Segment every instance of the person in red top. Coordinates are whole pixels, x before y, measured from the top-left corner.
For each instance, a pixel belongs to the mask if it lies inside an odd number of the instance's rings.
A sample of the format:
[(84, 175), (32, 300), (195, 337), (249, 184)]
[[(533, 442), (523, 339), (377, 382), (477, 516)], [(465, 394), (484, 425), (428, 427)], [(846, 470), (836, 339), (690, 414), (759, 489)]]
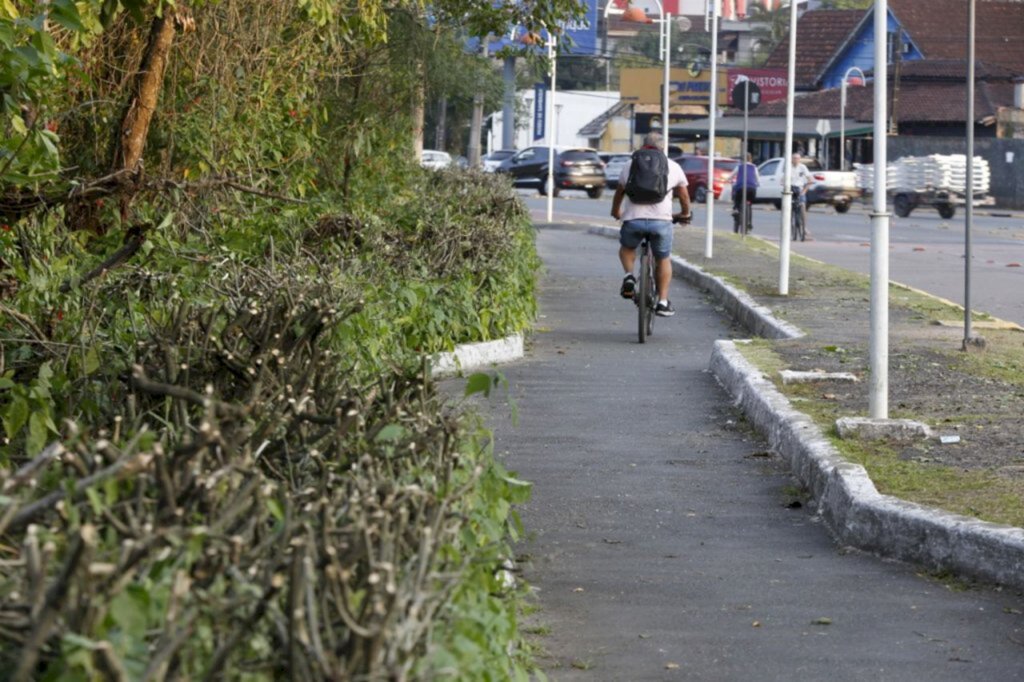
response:
[[(632, 160), (623, 167), (612, 203), (611, 216), (621, 221), (619, 258), (625, 274), (619, 293), (624, 298), (633, 298), (637, 281), (633, 273), (637, 248), (645, 235), (649, 235), (657, 264), (655, 277), (658, 297), (655, 313), (662, 317), (671, 317), (675, 311), (668, 297), (672, 274), (670, 258), (673, 232), (673, 219), (678, 218), (682, 222), (690, 222), (690, 206), (685, 173), (675, 161), (666, 158), (668, 170), (667, 193), (660, 202), (648, 204), (633, 203), (626, 195), (625, 189), (629, 176)], [(664, 150), (664, 141), (661, 133), (651, 132), (644, 137), (644, 149)], [(673, 196), (679, 200), (681, 208), (680, 214), (673, 215)]]

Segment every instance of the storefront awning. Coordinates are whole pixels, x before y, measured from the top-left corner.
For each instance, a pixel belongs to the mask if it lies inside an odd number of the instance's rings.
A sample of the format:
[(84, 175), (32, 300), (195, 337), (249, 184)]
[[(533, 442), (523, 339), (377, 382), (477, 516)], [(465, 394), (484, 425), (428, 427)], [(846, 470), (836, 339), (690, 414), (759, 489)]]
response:
[[(824, 137), (833, 138), (840, 137), (840, 118), (829, 119), (795, 118), (793, 124), (793, 133), (795, 138), (808, 138), (821, 137), (821, 129), (828, 130)], [(768, 117), (748, 116), (748, 136), (752, 139), (784, 139), (786, 122), (785, 117)], [(670, 125), (670, 133), (672, 138), (696, 136), (708, 137), (710, 118), (704, 118)], [(729, 116), (716, 119), (716, 136), (729, 137), (743, 137), (743, 116)], [(845, 137), (872, 135), (873, 124), (847, 119), (845, 123)]]

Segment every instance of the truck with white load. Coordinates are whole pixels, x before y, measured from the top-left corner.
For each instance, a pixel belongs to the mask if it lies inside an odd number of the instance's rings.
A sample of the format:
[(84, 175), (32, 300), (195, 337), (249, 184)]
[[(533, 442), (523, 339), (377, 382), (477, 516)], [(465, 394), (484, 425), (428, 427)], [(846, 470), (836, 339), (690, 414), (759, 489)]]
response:
[[(965, 205), (967, 192), (966, 183), (967, 166), (966, 155), (960, 154), (946, 155), (935, 154), (927, 156), (911, 156), (903, 157), (888, 165), (886, 177), (887, 190), (892, 199), (894, 213), (899, 217), (908, 217), (913, 210), (922, 206), (934, 207), (942, 219), (951, 219), (955, 213), (955, 207)], [(990, 180), (990, 168), (986, 159), (974, 156), (972, 172), (973, 206), (994, 205), (994, 198), (989, 196)], [(858, 186), (868, 194), (874, 189), (874, 165), (855, 165)]]

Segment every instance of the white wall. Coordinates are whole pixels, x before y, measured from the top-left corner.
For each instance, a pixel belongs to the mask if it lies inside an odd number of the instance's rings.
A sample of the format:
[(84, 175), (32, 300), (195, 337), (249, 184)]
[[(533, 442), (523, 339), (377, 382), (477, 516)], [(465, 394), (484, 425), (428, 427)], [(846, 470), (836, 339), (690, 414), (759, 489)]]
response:
[[(565, 91), (555, 91), (555, 101), (558, 111), (555, 116), (557, 127), (556, 141), (557, 145), (576, 146), (588, 146), (588, 139), (576, 134), (582, 127), (609, 109), (619, 101), (619, 92)], [(545, 139), (533, 141), (533, 109), (534, 91), (531, 89), (518, 92), (519, 101), (523, 103), (524, 120), (518, 122), (515, 138), (515, 145), (518, 150), (537, 144), (545, 144)], [(488, 152), (500, 147), (502, 136), (502, 111), (492, 113), (492, 126), (488, 141)]]

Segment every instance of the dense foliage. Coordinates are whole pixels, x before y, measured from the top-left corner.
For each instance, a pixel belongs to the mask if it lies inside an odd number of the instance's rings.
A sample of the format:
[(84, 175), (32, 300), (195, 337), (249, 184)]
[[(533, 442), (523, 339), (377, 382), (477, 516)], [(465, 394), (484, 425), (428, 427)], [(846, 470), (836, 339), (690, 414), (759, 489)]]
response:
[[(463, 342), (504, 336), (532, 320), (535, 259), (528, 217), (508, 184), (477, 173), (421, 171), (410, 150), (430, 90), (486, 82), (489, 67), (465, 59), (466, 79), (454, 78), (428, 56), (458, 41), (448, 26), (496, 27), (523, 10), (452, 2), (427, 9), (415, 3), (297, 1), (0, 0), (0, 228), (0, 665), (15, 679), (300, 679), (511, 678), (517, 672), (514, 589), (499, 578), (515, 520), (511, 507), (528, 489), (495, 463), (481, 426), (443, 401), (429, 378), (429, 354)], [(566, 3), (539, 7), (527, 23), (574, 13)]]

